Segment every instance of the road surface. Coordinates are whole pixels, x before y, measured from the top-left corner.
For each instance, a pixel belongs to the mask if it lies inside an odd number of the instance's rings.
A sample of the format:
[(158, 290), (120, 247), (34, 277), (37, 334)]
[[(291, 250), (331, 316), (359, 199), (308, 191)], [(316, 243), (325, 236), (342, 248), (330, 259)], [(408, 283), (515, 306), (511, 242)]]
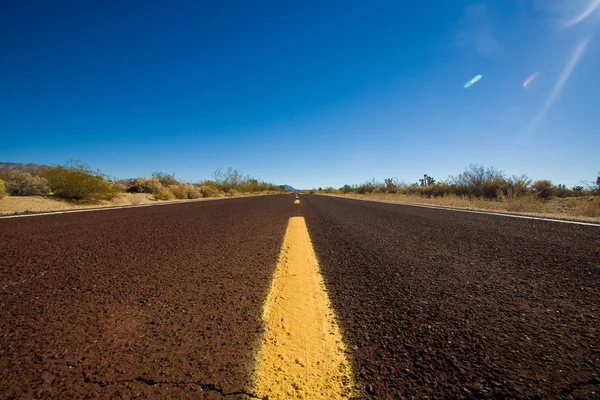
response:
[(8, 219), (0, 219), (0, 398), (46, 397), (75, 398), (89, 397), (250, 398), (258, 396), (254, 383), (257, 358), (266, 331), (262, 308), (269, 293), (291, 217), (303, 216), (352, 369), (353, 398), (427, 397), (484, 398), (589, 398), (600, 397), (600, 227), (502, 217), (303, 194), (296, 205), (294, 195), (275, 195), (162, 206)]

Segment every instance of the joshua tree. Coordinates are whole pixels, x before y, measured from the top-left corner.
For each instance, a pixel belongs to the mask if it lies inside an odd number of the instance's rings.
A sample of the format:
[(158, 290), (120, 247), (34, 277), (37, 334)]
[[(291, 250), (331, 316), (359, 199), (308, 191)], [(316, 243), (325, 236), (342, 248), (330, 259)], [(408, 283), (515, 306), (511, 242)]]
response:
[(435, 183), (435, 179), (433, 177), (429, 176), (426, 174), (424, 174), (424, 178), (419, 180), (421, 186), (427, 186), (432, 185)]

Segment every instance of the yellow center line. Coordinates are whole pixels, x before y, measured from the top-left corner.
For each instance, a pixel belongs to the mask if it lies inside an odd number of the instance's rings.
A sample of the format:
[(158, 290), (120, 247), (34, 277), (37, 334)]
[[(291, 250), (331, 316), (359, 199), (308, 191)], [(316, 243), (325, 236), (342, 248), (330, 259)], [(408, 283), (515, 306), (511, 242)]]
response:
[(263, 310), (263, 320), (265, 332), (261, 348), (257, 356), (254, 391), (257, 396), (272, 399), (299, 398), (303, 399), (351, 397), (354, 379), (350, 363), (346, 357), (345, 346), (329, 300), (310, 239), (304, 217), (292, 217), (289, 221), (279, 260)]
[(298, 199), (297, 198), (294, 202), (294, 204), (300, 204), (300, 200)]

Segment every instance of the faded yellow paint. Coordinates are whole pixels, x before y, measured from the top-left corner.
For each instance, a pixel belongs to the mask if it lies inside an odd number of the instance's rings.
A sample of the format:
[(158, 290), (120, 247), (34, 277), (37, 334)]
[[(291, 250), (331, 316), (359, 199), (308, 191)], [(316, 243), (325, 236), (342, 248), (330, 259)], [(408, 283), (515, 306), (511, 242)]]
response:
[(294, 204), (300, 204), (300, 200), (298, 199), (297, 198), (294, 202)]
[(263, 320), (265, 331), (262, 346), (257, 356), (254, 393), (260, 397), (268, 396), (269, 399), (289, 399), (293, 398), (306, 399), (324, 398), (333, 399), (351, 396), (354, 383), (353, 373), (345, 352), (345, 346), (329, 300), (309, 236), (304, 217), (292, 217), (289, 221), (280, 257), (263, 310)]

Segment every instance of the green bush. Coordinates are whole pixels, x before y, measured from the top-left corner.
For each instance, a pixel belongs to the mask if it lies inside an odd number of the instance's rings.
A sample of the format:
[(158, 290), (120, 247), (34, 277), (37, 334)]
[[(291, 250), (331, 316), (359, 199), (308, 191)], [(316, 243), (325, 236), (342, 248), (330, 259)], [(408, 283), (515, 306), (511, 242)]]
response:
[(43, 177), (33, 175), (27, 172), (18, 170), (10, 170), (7, 175), (7, 179), (5, 183), (5, 187), (8, 194), (12, 196), (26, 196), (47, 195), (50, 191), (49, 181)]
[(130, 193), (147, 193), (151, 194), (163, 188), (163, 186), (158, 179), (154, 178), (149, 179), (141, 177), (131, 179), (128, 183), (126, 191)]
[(3, 180), (0, 180), (0, 199), (1, 199), (6, 196), (5, 185)]
[(54, 196), (70, 200), (87, 200), (110, 199), (118, 195), (118, 189), (99, 172), (94, 172), (85, 164), (73, 160), (65, 165), (61, 165), (50, 167), (41, 167), (42, 176), (48, 180)]

